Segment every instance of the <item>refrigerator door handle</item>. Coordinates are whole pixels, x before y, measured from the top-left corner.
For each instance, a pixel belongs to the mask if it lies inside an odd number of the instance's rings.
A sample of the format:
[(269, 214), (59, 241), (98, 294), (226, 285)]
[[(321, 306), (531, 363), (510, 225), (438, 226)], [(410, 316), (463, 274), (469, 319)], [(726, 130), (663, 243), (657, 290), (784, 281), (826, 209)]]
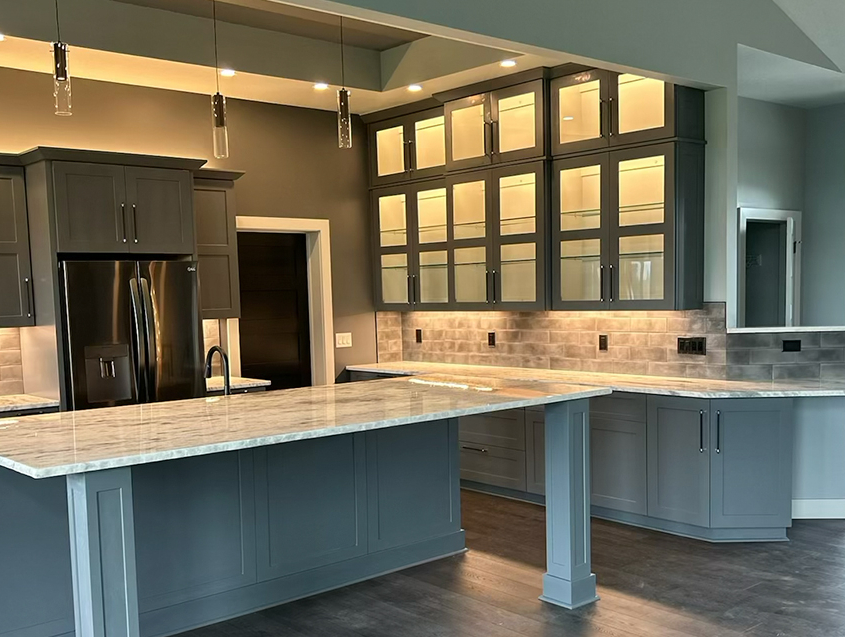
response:
[(144, 371), (147, 367), (145, 352), (146, 346), (142, 332), (143, 319), (141, 297), (137, 280), (133, 277), (129, 282), (131, 296), (132, 312), (132, 324), (134, 345), (133, 350), (133, 362), (135, 366), (135, 390), (138, 403), (147, 402), (145, 377)]
[(157, 344), (158, 322), (148, 280), (141, 276), (140, 283), (143, 298), (144, 312), (144, 325), (146, 337), (147, 347), (148, 391), (149, 401), (154, 402), (158, 401), (157, 394), (157, 379), (158, 357)]

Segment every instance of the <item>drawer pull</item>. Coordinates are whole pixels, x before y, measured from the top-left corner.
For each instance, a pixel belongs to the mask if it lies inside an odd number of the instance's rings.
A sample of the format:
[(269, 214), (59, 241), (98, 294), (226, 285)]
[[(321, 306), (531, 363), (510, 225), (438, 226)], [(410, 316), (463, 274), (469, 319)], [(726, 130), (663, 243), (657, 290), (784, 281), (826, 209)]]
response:
[(488, 449), (481, 447), (475, 447), (467, 446), (463, 445), (462, 449), (470, 451), (473, 451), (483, 453), (488, 453)]

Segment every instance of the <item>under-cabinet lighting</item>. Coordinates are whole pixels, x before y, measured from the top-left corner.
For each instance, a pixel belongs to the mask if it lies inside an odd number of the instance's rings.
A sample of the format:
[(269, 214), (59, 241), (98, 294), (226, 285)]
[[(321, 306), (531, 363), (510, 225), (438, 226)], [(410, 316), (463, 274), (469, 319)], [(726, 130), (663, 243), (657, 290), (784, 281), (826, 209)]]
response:
[(326, 90), (329, 88), (329, 84), (324, 82), (318, 82), (313, 85), (314, 90), (320, 90), (318, 91)]
[(422, 86), (417, 84), (412, 84), (408, 86), (408, 91), (413, 92), (418, 92), (422, 90)]
[(504, 68), (511, 68), (516, 66), (516, 61), (512, 59), (508, 59), (500, 62), (500, 66)]
[(230, 69), (226, 68), (227, 69), (221, 69), (220, 71), (220, 75), (224, 77), (233, 77), (236, 75), (236, 71), (234, 69)]
[(563, 121), (572, 121), (575, 119), (574, 116), (565, 116), (561, 119), (563, 119)]

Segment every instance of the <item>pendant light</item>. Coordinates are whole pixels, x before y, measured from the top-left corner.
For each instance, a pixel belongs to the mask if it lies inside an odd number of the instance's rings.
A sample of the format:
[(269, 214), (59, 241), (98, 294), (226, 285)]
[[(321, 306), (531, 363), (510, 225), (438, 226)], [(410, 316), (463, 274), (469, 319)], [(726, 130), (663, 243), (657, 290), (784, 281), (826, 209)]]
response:
[(212, 0), (213, 26), (214, 38), (215, 72), (217, 92), (212, 96), (213, 149), (215, 158), (221, 159), (228, 158), (229, 154), (228, 135), (226, 104), (226, 98), (220, 91), (220, 74), (217, 29), (216, 6), (216, 0)]
[(59, 8), (59, 0), (55, 0), (55, 5), (57, 40), (52, 43), (53, 63), (54, 95), (55, 114), (59, 116), (72, 116), (71, 78), (69, 73), (68, 58), (68, 45), (61, 38)]
[(345, 87), (344, 41), (343, 38), (343, 18), (341, 15), (340, 20), (340, 49), (341, 71), (341, 83), (342, 87), (338, 92), (338, 144), (340, 149), (348, 149), (352, 148), (352, 134), (349, 97), (350, 93)]

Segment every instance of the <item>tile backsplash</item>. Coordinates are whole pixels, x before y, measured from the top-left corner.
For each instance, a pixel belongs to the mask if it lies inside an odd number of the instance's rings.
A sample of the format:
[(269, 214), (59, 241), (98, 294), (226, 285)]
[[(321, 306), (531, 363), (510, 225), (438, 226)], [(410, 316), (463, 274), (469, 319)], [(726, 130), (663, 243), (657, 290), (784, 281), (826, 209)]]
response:
[[(724, 303), (709, 303), (701, 310), (669, 312), (442, 312), (378, 313), (379, 361), (386, 362), (402, 360), (560, 369), (603, 372), (711, 378), (726, 378), (726, 336)], [(707, 338), (707, 355), (677, 354), (677, 339), (682, 336), (702, 336)], [(608, 336), (608, 351), (599, 351), (599, 335)], [(496, 347), (488, 346), (488, 332), (496, 333)], [(416, 330), (422, 330), (422, 343), (416, 343)]]
[[(845, 380), (845, 332), (808, 332), (804, 333), (733, 333), (727, 335), (728, 378), (746, 380)], [(784, 352), (784, 341), (800, 341), (801, 351)]]
[(20, 332), (19, 328), (0, 328), (0, 396), (4, 395), (19, 394), (24, 392), (23, 383)]

